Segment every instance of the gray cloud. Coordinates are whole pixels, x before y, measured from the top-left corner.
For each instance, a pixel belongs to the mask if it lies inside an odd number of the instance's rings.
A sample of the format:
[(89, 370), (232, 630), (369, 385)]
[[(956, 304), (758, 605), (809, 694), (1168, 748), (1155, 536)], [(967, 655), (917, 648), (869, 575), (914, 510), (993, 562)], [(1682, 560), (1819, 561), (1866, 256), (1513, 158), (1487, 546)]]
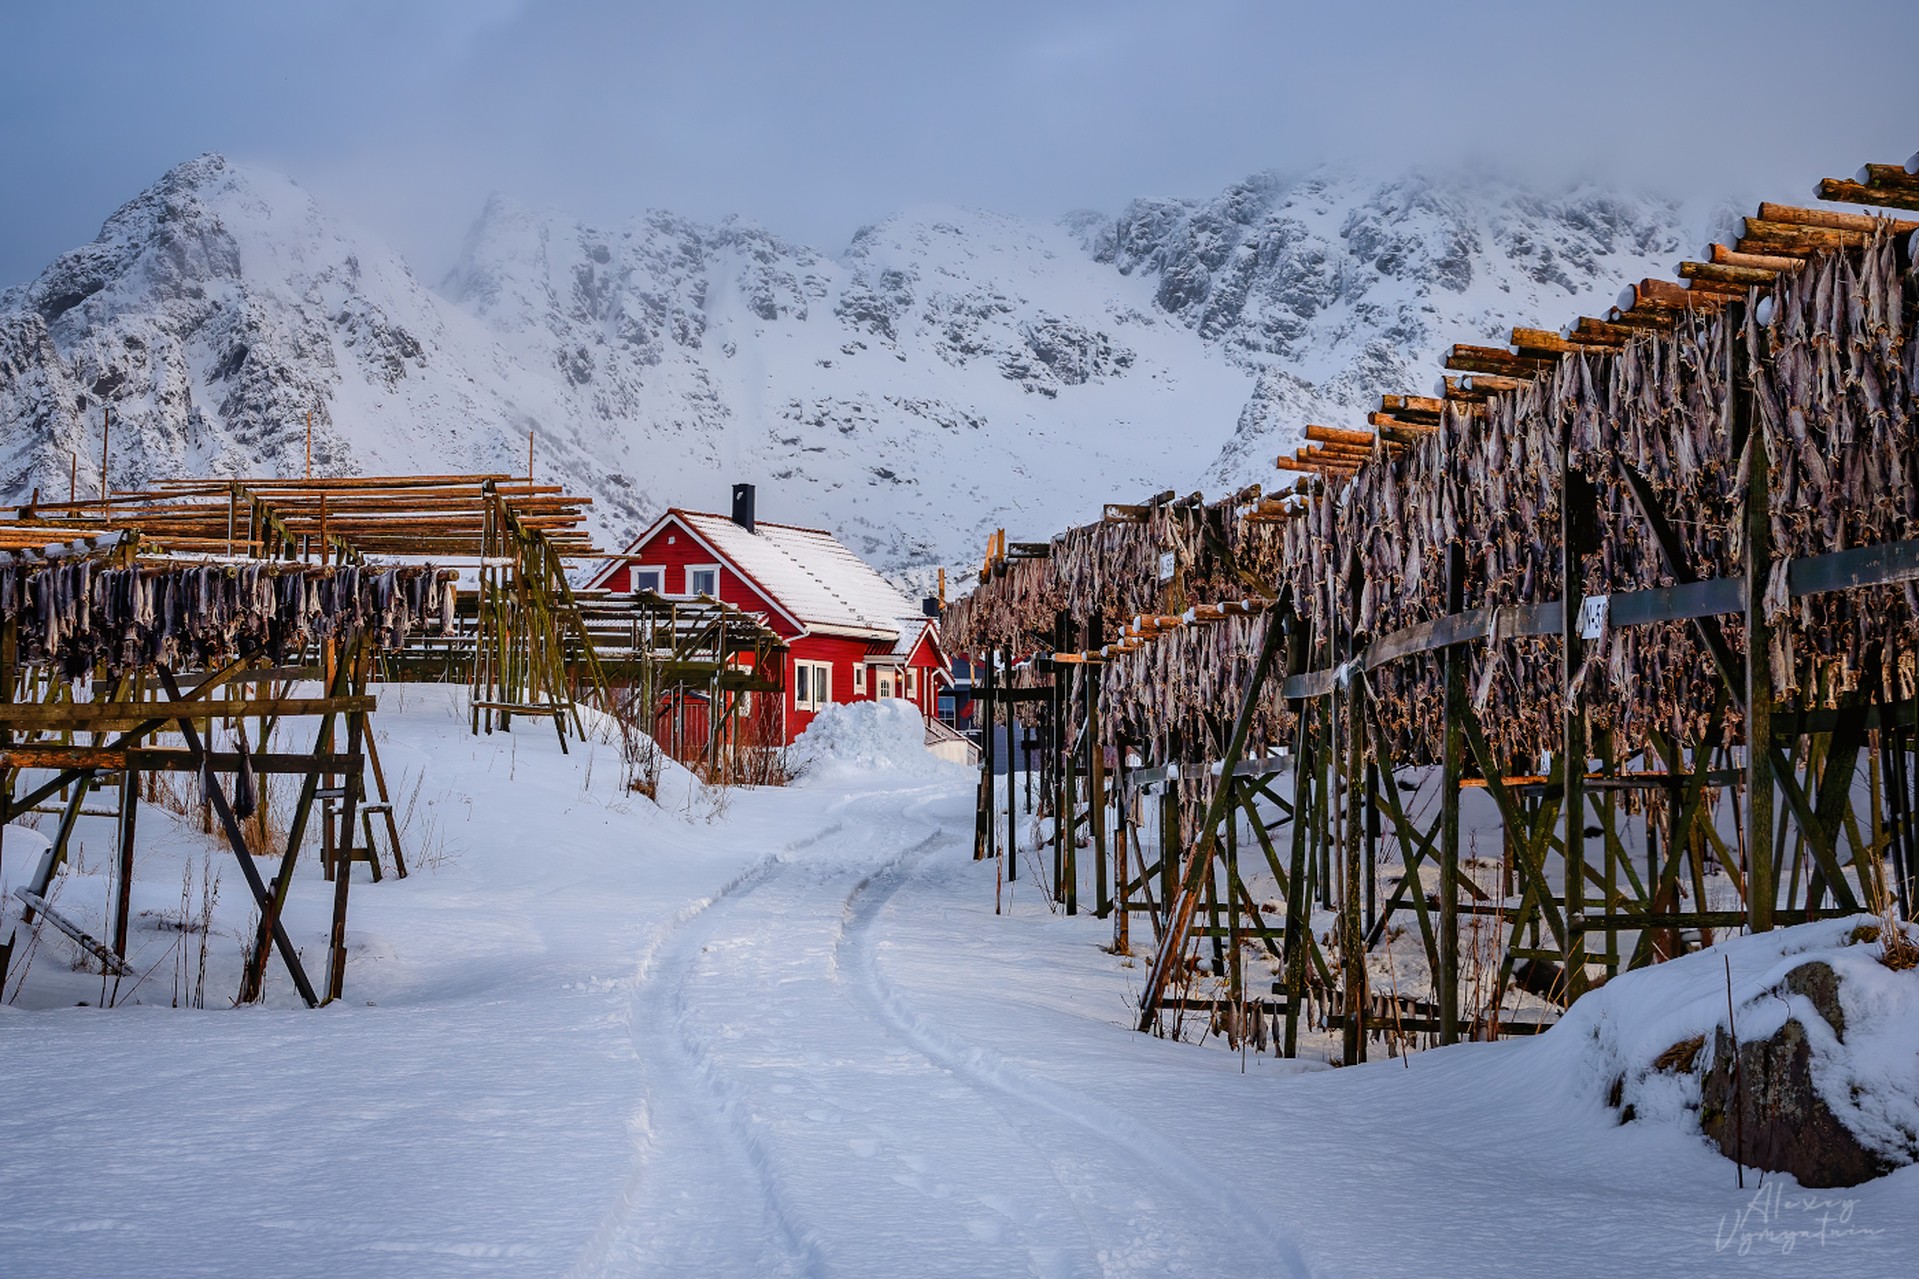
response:
[(938, 5), (451, 0), (396, 4), (356, 0), (325, 5), (95, 3), (28, 7), (12, 14), (0, 68), (0, 282), (27, 278), (55, 253), (90, 238), (108, 212), (175, 162), (209, 148), (288, 171), (330, 205), (388, 235), (430, 277), (448, 263), (488, 190), (610, 222), (655, 205), (710, 219), (735, 211), (832, 250), (860, 223), (913, 203), (951, 202), (1048, 217), (1082, 205), (1112, 209), (1134, 194), (1205, 194), (1251, 171), (1344, 159), (1375, 168), (1490, 160), (1555, 180), (1579, 174), (1696, 197), (1803, 197), (1816, 177), (1907, 155), (1919, 140), (1919, 77), (1910, 73), (1910, 8), (1881, 0), (1806, 5), (1781, 1), (1439, 4), (1401, 0), (1347, 6), (1227, 2)]

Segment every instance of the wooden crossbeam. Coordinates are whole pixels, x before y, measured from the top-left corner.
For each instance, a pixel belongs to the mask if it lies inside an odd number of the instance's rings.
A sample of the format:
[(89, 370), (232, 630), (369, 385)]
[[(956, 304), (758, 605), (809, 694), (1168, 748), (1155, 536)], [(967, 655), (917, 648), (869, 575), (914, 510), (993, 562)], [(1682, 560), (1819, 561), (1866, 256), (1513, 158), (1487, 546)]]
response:
[[(131, 727), (159, 719), (177, 718), (181, 709), (161, 702), (90, 702), (86, 703), (0, 703), (0, 726), (19, 731), (96, 731), (101, 729)], [(376, 709), (377, 697), (367, 696), (209, 700), (192, 703), (191, 712), (199, 718), (286, 717), (353, 712), (370, 712)]]

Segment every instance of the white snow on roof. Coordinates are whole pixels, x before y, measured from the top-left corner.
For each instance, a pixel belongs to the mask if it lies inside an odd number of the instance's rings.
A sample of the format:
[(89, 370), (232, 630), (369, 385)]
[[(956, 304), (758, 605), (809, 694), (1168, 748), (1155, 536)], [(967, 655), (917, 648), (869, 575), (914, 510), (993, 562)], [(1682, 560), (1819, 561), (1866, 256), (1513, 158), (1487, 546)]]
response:
[(867, 631), (897, 637), (901, 631), (901, 619), (913, 615), (912, 602), (826, 531), (762, 521), (750, 533), (724, 515), (677, 511), (673, 512), (697, 534), (802, 623)]
[(899, 631), (899, 635), (891, 654), (904, 660), (909, 657), (932, 620), (921, 614), (912, 616), (903, 616), (896, 619), (895, 623)]

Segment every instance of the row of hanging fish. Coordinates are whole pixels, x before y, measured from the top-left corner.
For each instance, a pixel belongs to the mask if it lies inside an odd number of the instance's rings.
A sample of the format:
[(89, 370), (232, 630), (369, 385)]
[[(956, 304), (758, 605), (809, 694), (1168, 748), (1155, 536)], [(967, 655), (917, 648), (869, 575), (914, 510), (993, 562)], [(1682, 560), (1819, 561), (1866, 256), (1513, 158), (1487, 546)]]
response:
[(238, 565), (143, 564), (118, 568), (84, 560), (0, 564), (0, 617), (17, 622), (18, 658), (24, 664), (54, 666), (71, 679), (103, 667), (110, 674), (140, 668), (204, 666), (255, 653), (279, 660), (313, 642), (368, 633), (378, 649), (397, 650), (415, 633), (442, 634), (454, 630), (455, 587), (435, 566), (375, 568), (347, 565), (326, 568), (265, 562)]
[[(1919, 340), (1914, 339), (1919, 280), (1889, 235), (1856, 250), (1823, 254), (1777, 281), (1769, 308), (1749, 307), (1742, 330), (1724, 312), (1688, 314), (1669, 332), (1644, 332), (1616, 351), (1566, 355), (1544, 376), (1480, 405), (1451, 402), (1438, 430), (1398, 455), (1376, 453), (1347, 484), (1288, 521), (1244, 518), (1233, 502), (1155, 506), (1142, 522), (1105, 521), (1056, 536), (1045, 558), (1012, 559), (946, 613), (946, 635), (955, 651), (1047, 648), (1058, 611), (1080, 621), (1099, 613), (1109, 641), (1132, 616), (1176, 613), (1198, 602), (1287, 592), (1306, 635), (1306, 668), (1335, 667), (1387, 634), (1446, 615), (1448, 547), (1463, 548), (1462, 608), (1538, 604), (1562, 598), (1563, 505), (1580, 548), (1575, 598), (1742, 575), (1749, 441), (1735, 437), (1731, 379), (1736, 347), (1750, 360), (1753, 420), (1769, 459), (1769, 524), (1775, 567), (1763, 596), (1775, 637), (1766, 659), (1785, 705), (1828, 706), (1848, 697), (1895, 701), (1919, 694), (1919, 594), (1911, 584), (1791, 598), (1786, 575), (1793, 559), (1919, 537)], [(1573, 700), (1622, 758), (1665, 738), (1701, 744), (1716, 723), (1722, 742), (1738, 738), (1738, 712), (1720, 704), (1718, 670), (1692, 622), (1604, 629), (1585, 649), (1569, 690), (1558, 637), (1502, 637), (1469, 646), (1468, 697), (1499, 761), (1532, 765), (1558, 744), (1564, 708)], [(1130, 652), (1111, 652), (1102, 667), (1109, 741), (1124, 734), (1156, 763), (1213, 758), (1236, 709), (1259, 618), (1169, 631)], [(1403, 763), (1435, 763), (1441, 752), (1441, 662), (1426, 654), (1381, 665), (1365, 675), (1373, 703), (1369, 747)], [(1256, 719), (1255, 745), (1286, 740), (1293, 727), (1274, 680)], [(1672, 564), (1639, 503), (1644, 490), (1677, 544)], [(1735, 661), (1744, 661), (1742, 628), (1727, 617), (1718, 626)], [(1177, 565), (1171, 582), (1159, 570), (1168, 551)], [(1571, 500), (1561, 493), (1564, 475), (1576, 477)]]

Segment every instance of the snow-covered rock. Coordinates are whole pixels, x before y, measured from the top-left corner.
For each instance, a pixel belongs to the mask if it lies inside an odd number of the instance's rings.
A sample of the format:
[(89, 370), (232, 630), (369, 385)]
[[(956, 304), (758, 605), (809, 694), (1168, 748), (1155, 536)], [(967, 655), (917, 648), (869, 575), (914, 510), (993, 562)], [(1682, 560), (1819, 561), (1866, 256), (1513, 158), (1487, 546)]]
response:
[[(1848, 1184), (1919, 1159), (1919, 969), (1888, 967), (1878, 920), (1863, 916), (1818, 922), (1740, 938), (1649, 968), (1625, 974), (1578, 1000), (1545, 1039), (1584, 1060), (1567, 1072), (1587, 1089), (1605, 1088), (1608, 1102), (1629, 1120), (1702, 1128), (1725, 1149), (1743, 1149), (1747, 1165), (1795, 1171), (1804, 1185)], [(1799, 1120), (1790, 1136), (1767, 1131), (1764, 1111), (1795, 1107)], [(1742, 1107), (1768, 1094), (1773, 1106), (1760, 1106), (1740, 1132), (1729, 1120), (1729, 1102)], [(1743, 1077), (1735, 1081), (1730, 1067), (1735, 1031)]]

